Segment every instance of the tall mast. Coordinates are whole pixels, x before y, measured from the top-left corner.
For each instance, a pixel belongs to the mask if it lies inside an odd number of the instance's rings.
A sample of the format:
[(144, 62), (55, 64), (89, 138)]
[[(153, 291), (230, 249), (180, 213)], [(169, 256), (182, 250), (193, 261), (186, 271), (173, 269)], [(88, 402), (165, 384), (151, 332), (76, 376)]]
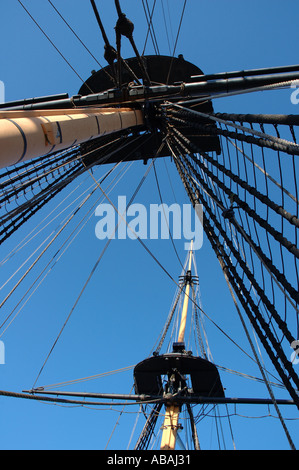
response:
[(191, 240), (190, 248), (189, 253), (189, 260), (187, 274), (189, 276), (187, 280), (186, 285), (184, 300), (182, 312), (181, 316), (180, 331), (179, 329), (178, 341), (179, 343), (183, 343), (184, 341), (186, 324), (188, 307), (190, 289), (191, 273), (192, 256), (193, 240)]
[[(179, 416), (181, 407), (175, 404), (168, 404), (166, 408), (161, 445), (161, 450), (174, 450), (176, 442), (177, 437), (178, 425)], [(191, 241), (189, 253), (188, 269), (185, 277), (186, 281), (186, 285), (183, 306), (181, 316), (180, 327), (178, 337), (178, 343), (184, 343), (186, 323), (187, 319), (188, 305), (189, 301), (190, 285), (192, 277), (191, 276), (192, 252), (193, 241)]]

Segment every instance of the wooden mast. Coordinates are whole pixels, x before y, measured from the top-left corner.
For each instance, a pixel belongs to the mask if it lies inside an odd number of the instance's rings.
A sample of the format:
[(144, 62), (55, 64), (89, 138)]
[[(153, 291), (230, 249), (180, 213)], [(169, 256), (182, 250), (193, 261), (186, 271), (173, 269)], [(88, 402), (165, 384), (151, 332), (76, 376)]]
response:
[(104, 135), (144, 124), (143, 114), (141, 110), (126, 108), (75, 108), (77, 109), (28, 111), (0, 111), (0, 169), (23, 161), (60, 151)]
[[(166, 408), (160, 449), (163, 450), (174, 450), (177, 438), (178, 422), (180, 411), (180, 406), (173, 404), (168, 404)], [(181, 316), (180, 327), (178, 337), (178, 343), (184, 343), (185, 332), (189, 299), (190, 283), (191, 282), (187, 281), (185, 290), (184, 301)], [(187, 273), (191, 271), (192, 255), (193, 239), (190, 245), (189, 256), (188, 269)]]

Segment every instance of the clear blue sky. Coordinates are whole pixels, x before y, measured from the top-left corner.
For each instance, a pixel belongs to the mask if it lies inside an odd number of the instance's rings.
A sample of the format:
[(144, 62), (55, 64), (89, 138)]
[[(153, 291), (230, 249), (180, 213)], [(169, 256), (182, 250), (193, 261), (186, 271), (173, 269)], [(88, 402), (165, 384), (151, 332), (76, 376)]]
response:
[[(80, 378), (133, 365), (146, 357), (151, 351), (167, 317), (176, 287), (136, 240), (115, 240), (109, 247), (38, 380), (38, 386)], [(298, 2), (294, 0), (210, 1), (188, 0), (176, 51), (208, 73), (294, 64), (298, 63)], [(94, 216), (1, 339), (5, 344), (5, 365), (0, 365), (0, 389), (19, 392), (32, 386), (47, 355), (104, 245), (94, 236), (95, 216)], [(122, 408), (118, 407), (116, 411), (69, 407), (0, 397), (0, 449), (104, 449)], [(65, 92), (76, 95), (82, 82), (30, 19), (17, 0), (2, 0), (0, 80), (5, 83), (6, 101)], [(203, 246), (196, 254), (203, 309), (220, 326), (249, 351), (238, 325), (232, 302), (217, 261), (205, 238)], [(289, 449), (288, 444), (278, 419), (269, 417), (267, 407), (240, 407), (231, 421), (237, 449)], [(86, 79), (97, 64), (68, 29), (46, 0), (23, 0), (24, 4), (81, 77)], [(89, 0), (53, 0), (53, 2), (83, 41), (104, 66), (103, 43)], [(221, 100), (214, 103), (214, 109), (220, 112), (297, 113), (298, 109), (290, 101), (290, 90)], [(210, 346), (216, 363), (235, 370), (254, 375), (259, 373), (246, 358), (207, 321)], [(77, 385), (76, 390), (129, 393), (133, 382), (132, 371)], [(223, 372), (222, 378), (228, 396), (266, 396), (266, 387)], [(170, 241), (150, 241), (148, 246), (175, 280), (182, 272)], [(125, 13), (135, 24), (135, 40), (139, 50), (143, 49), (146, 26), (141, 0), (122, 0), (121, 4)], [(127, 447), (136, 416), (130, 406), (121, 417), (108, 447), (114, 449)], [(125, 195), (129, 199), (146, 169), (141, 161), (133, 166), (113, 193), (113, 201), (117, 202), (117, 194)], [(114, 44), (114, 28), (117, 17), (113, 2), (97, 1), (110, 42)], [(160, 202), (152, 171), (138, 194), (137, 202), (147, 204)], [(0, 273), (1, 285), (34, 250), (36, 241), (3, 266)], [(202, 447), (208, 449), (218, 447), (211, 417), (207, 417), (198, 432)], [(161, 54), (170, 54), (159, 0), (154, 22)], [(39, 221), (56, 207), (56, 201), (5, 246), (1, 247), (1, 259)], [(162, 0), (171, 7), (167, 22), (175, 38), (183, 0)], [(165, 203), (174, 203), (165, 164), (161, 160), (157, 167)], [(172, 165), (168, 161), (167, 166), (178, 200), (182, 203), (189, 203)], [(3, 316), (9, 312), (33, 280), (33, 273), (3, 310)], [(296, 421), (286, 421), (295, 443), (299, 446)], [(127, 41), (123, 41), (123, 57), (131, 57), (133, 53)], [(182, 261), (186, 254), (182, 241), (175, 242)], [(46, 256), (42, 266), (56, 253), (59, 243)], [(283, 408), (286, 417), (299, 417), (295, 411)], [(145, 53), (154, 53), (150, 40)], [(96, 178), (105, 173), (105, 168), (95, 172)], [(82, 187), (86, 188), (93, 183), (89, 178)], [(7, 285), (2, 291), (1, 298), (10, 290)], [(47, 234), (58, 225), (60, 218), (48, 230)], [(267, 417), (251, 419), (245, 416)]]

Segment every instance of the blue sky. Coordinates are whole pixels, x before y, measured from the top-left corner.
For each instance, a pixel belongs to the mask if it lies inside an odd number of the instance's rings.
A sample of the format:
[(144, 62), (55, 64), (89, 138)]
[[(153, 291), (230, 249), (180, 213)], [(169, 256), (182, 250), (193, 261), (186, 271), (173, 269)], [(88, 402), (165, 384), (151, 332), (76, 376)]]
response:
[[(151, 351), (166, 319), (175, 292), (176, 286), (136, 240), (114, 240), (107, 250), (37, 382), (38, 386), (76, 379), (130, 366), (144, 359)], [(208, 2), (188, 0), (176, 51), (208, 73), (296, 64), (298, 60), (298, 1), (256, 0), (249, 2), (215, 0)], [(98, 65), (67, 28), (46, 0), (24, 0), (23, 3), (76, 71), (78, 75), (74, 73), (28, 16), (17, 0), (3, 0), (2, 7), (1, 43), (2, 47), (0, 78), (5, 84), (6, 101), (65, 92), (75, 95), (82, 84), (78, 76), (86, 79)], [(95, 216), (89, 222), (1, 339), (5, 345), (5, 365), (0, 365), (0, 389), (15, 391), (31, 388), (48, 353), (105, 244), (95, 237)], [(119, 417), (121, 406), (116, 411), (67, 407), (15, 399), (0, 398), (1, 418), (0, 449), (104, 449)], [(248, 346), (237, 322), (233, 304), (218, 264), (205, 238), (203, 246), (196, 254), (202, 304), (205, 312), (248, 351)], [(268, 408), (240, 408), (232, 423), (237, 449), (289, 449), (288, 443), (277, 418), (270, 417), (250, 419), (245, 416), (268, 416)], [(52, 1), (87, 46), (104, 66), (103, 42), (89, 2), (81, 0)], [(298, 109), (291, 103), (289, 90), (218, 100), (213, 105), (218, 112), (297, 113)], [(206, 320), (209, 342), (215, 362), (229, 368), (254, 375), (259, 374), (249, 361)], [(133, 382), (131, 371), (77, 385), (75, 390), (129, 393)], [(180, 204), (189, 202), (173, 166), (169, 162), (158, 161), (157, 170), (165, 203), (173, 203), (173, 196), (168, 173)], [(266, 396), (265, 386), (226, 373), (222, 377), (228, 396)], [(148, 246), (175, 280), (181, 273), (181, 268), (170, 242), (166, 240), (151, 240)], [(139, 51), (143, 49), (146, 26), (141, 0), (121, 1), (124, 11), (135, 24), (135, 40)], [(136, 416), (130, 406), (121, 416), (108, 448), (126, 448)], [(119, 194), (131, 197), (147, 167), (140, 162), (133, 165), (112, 194), (115, 203)], [(1, 249), (1, 259), (49, 213), (58, 214), (58, 204), (64, 197), (60, 196)], [(0, 269), (1, 285), (45, 238), (44, 232)], [(113, 1), (105, 2), (97, 1), (110, 42), (114, 44), (114, 26), (117, 19)], [(153, 173), (151, 171), (135, 201), (146, 205), (160, 202)], [(159, 12), (153, 17), (161, 54), (170, 54), (161, 11), (161, 1), (157, 1)], [(183, 0), (164, 0), (165, 8), (169, 3), (170, 15), (167, 19), (169, 31), (175, 38)], [(204, 449), (214, 448), (217, 444), (211, 417), (207, 417), (205, 427), (199, 427), (199, 439)], [(5, 305), (4, 316), (8, 313), (32, 282), (38, 268), (20, 287), (13, 300)], [(83, 177), (70, 188), (77, 195), (93, 183), (92, 179)], [(297, 421), (286, 421), (294, 440), (298, 444)], [(123, 41), (123, 57), (131, 57), (133, 53), (128, 41)], [(52, 247), (44, 259), (42, 267), (56, 254), (59, 244)], [(184, 240), (175, 242), (181, 259), (185, 259)], [(282, 409), (287, 417), (298, 417), (295, 411)], [(61, 217), (52, 222), (47, 234), (59, 224)], [(106, 169), (96, 169), (95, 177), (100, 178)], [(145, 53), (154, 53), (150, 40)], [(3, 296), (10, 290), (7, 285), (3, 290)]]

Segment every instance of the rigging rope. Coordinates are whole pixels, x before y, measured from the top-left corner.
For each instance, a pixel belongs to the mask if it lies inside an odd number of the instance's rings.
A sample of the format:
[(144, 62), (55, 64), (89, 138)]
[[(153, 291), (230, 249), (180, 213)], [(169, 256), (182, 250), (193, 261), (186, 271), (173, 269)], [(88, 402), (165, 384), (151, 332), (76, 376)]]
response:
[[(89, 146), (85, 144), (80, 147), (74, 147), (57, 154), (51, 155), (43, 160), (39, 159), (27, 162), (25, 165), (20, 165), (21, 174), (18, 170), (19, 168), (18, 164), (14, 169), (3, 172), (3, 179), (15, 172), (17, 174), (2, 183), (5, 187), (4, 194), (1, 200), (2, 204), (2, 209), (6, 209), (6, 214), (0, 216), (2, 227), (0, 231), (0, 244), (7, 239), (33, 215), (50, 200), (76, 178), (85, 172), (86, 168), (91, 168), (97, 164), (105, 163), (119, 151), (129, 146), (133, 143), (137, 143), (141, 136), (134, 137), (132, 140), (126, 141), (121, 132), (116, 138), (112, 136), (97, 139)], [(127, 160), (134, 150), (132, 150), (125, 155)], [(34, 186), (35, 182), (39, 191), (37, 195)], [(32, 179), (30, 175), (36, 173), (36, 177)], [(21, 196), (24, 201), (19, 201)], [(29, 195), (25, 192), (28, 190)], [(11, 198), (15, 195), (14, 199)]]
[[(59, 254), (63, 247), (75, 233), (84, 219), (92, 210), (96, 204), (98, 204), (102, 196), (100, 196), (94, 203), (93, 205), (73, 230), (40, 273), (32, 283), (25, 293), (0, 326), (0, 330), (3, 327), (18, 306), (23, 300), (33, 287), (49, 266), (52, 264), (49, 270), (29, 297), (16, 314), (13, 319), (1, 334), (0, 337), (4, 334), (7, 329), (15, 319), (33, 294), (41, 284), (70, 245), (78, 234), (78, 232), (65, 249), (63, 253)], [(83, 199), (75, 209), (71, 213), (71, 214), (64, 219), (61, 224), (66, 223), (62, 226), (65, 228), (74, 216), (78, 214), (78, 212), (94, 193), (96, 188), (89, 192), (88, 196)], [(30, 272), (32, 268), (41, 258), (46, 251), (52, 244), (55, 240), (53, 237), (51, 241), (38, 259), (36, 259), (34, 264), (28, 269), (24, 275), (14, 287), (8, 296), (10, 296)], [(43, 242), (26, 260), (6, 282), (1, 288), (2, 289), (5, 285), (28, 261), (50, 237), (49, 235)], [(113, 170), (111, 168), (102, 179), (101, 177), (100, 185), (104, 182), (106, 178)], [(114, 186), (110, 188), (115, 178), (111, 182), (107, 189), (112, 190)], [(90, 217), (88, 218), (84, 225), (89, 221)], [(118, 164), (115, 164), (114, 169), (118, 166)], [(83, 228), (81, 226), (80, 232)], [(76, 199), (72, 202), (75, 203)]]
[(184, 3), (181, 15), (177, 33), (173, 50), (172, 54), (172, 58), (169, 69), (167, 78), (166, 83), (167, 85), (169, 82), (170, 76), (173, 64), (173, 59), (175, 54), (178, 41), (180, 33), (183, 20), (187, 2), (187, 0), (184, 0)]
[(249, 133), (252, 137), (243, 134), (226, 131), (224, 131), (220, 128), (216, 129), (210, 128), (206, 129), (210, 132), (214, 132), (221, 135), (230, 136), (246, 142), (255, 144), (264, 147), (266, 146), (272, 149), (276, 149), (281, 150), (292, 155), (294, 154), (299, 155), (299, 145), (295, 143), (262, 132), (240, 125), (234, 123), (220, 118), (215, 115), (203, 113), (192, 109), (185, 108), (179, 105), (172, 105), (175, 107), (180, 109), (189, 115), (189, 119), (191, 119), (192, 115), (204, 118), (232, 127), (245, 133)]
[(184, 269), (180, 258), (174, 243), (173, 237), (170, 230), (167, 218), (166, 217), (161, 190), (159, 183), (157, 174), (155, 162), (153, 166), (154, 170), (154, 173), (158, 191), (160, 199), (161, 204), (162, 206), (165, 219), (170, 237), (171, 241), (173, 247), (177, 258), (182, 268)]
[(112, 80), (113, 80), (111, 76), (107, 71), (101, 64), (86, 45), (80, 38), (74, 30), (66, 20), (63, 16), (58, 10), (52, 2), (51, 0), (48, 0), (49, 3), (53, 8), (66, 25), (90, 55), (96, 62), (99, 65), (100, 69), (103, 69), (107, 76)]
[[(253, 323), (257, 320), (264, 328), (276, 350), (280, 352), (279, 345), (285, 337), (289, 341), (295, 338), (286, 326), (286, 311), (284, 320), (276, 311), (274, 299), (274, 283), (278, 286), (291, 305), (298, 313), (298, 292), (285, 275), (285, 264), (282, 247), (287, 249), (292, 254), (298, 257), (297, 245), (283, 235), (285, 221), (298, 228), (298, 209), (295, 215), (285, 209), (270, 198), (248, 183), (248, 179), (241, 179), (240, 175), (203, 152), (200, 158), (192, 154), (200, 149), (189, 147), (190, 141), (176, 127), (178, 122), (199, 128), (200, 124), (195, 123), (181, 115), (177, 118), (173, 111), (169, 111), (168, 117), (172, 127), (167, 145), (173, 147), (176, 159), (175, 163), (183, 180), (190, 198), (193, 202), (200, 199), (203, 203), (209, 217), (205, 227), (213, 248), (223, 264), (224, 273), (231, 288), (240, 289), (245, 299), (239, 298), (245, 309), (245, 300), (256, 316)], [(215, 120), (220, 125), (215, 133), (235, 145), (232, 140), (237, 140), (242, 144), (256, 145), (263, 149), (266, 147), (288, 153), (293, 156), (293, 166), (295, 170), (294, 155), (298, 155), (298, 146), (294, 137), (294, 143), (281, 139), (277, 129), (277, 136), (270, 136), (262, 132), (253, 130), (241, 125), (233, 124), (218, 114), (213, 116), (202, 113), (200, 116)], [(268, 256), (260, 249), (259, 240), (253, 239), (251, 230), (256, 230), (257, 225), (265, 229), (267, 240), (270, 233), (280, 245), (281, 261), (280, 269), (273, 261), (272, 253)], [(250, 268), (248, 258), (252, 259), (255, 254), (262, 265), (262, 278), (266, 269), (270, 275), (273, 295), (272, 301), (264, 292), (265, 283), (260, 285), (255, 279), (255, 273), (252, 260), (252, 271)], [(277, 230), (267, 215), (266, 221), (259, 214), (255, 215), (248, 201), (251, 195), (255, 204), (262, 203), (281, 217), (281, 231)], [(298, 206), (298, 197), (297, 184), (295, 188), (296, 196), (293, 196), (283, 185), (279, 158), (280, 182), (276, 181), (266, 170), (251, 160), (252, 164), (257, 168), (285, 194), (292, 198)], [(26, 190), (30, 187), (33, 193), (38, 177), (6, 194), (8, 200), (22, 192), (26, 199)], [(16, 218), (12, 224), (14, 229), (20, 213), (24, 209), (22, 216), (24, 220), (33, 213), (31, 203), (25, 203), (22, 209), (16, 208), (12, 213)], [(245, 224), (234, 216), (234, 211), (243, 209), (245, 221), (253, 219), (253, 226), (245, 230)], [(153, 44), (155, 35), (152, 21), (156, 0), (151, 13), (146, 0), (149, 17), (148, 24), (148, 31), (152, 36)], [(185, 0), (174, 48), (173, 55), (176, 49), (187, 0)], [(229, 226), (230, 238), (223, 225), (219, 220), (220, 209)], [(282, 333), (282, 338), (280, 342), (276, 331), (270, 331), (275, 321)], [(58, 50), (20, 1), (19, 2), (53, 46)], [(259, 299), (257, 307), (250, 296), (251, 289), (255, 291)], [(261, 304), (266, 309), (267, 320), (260, 316), (258, 310)], [(222, 237), (228, 248), (226, 253), (218, 240)], [(120, 7), (119, 0), (115, 0), (119, 16), (123, 15)], [(227, 126), (231, 126), (243, 133), (227, 131)], [(246, 275), (249, 281), (250, 288), (246, 288), (243, 280)], [(150, 253), (170, 278), (172, 278), (167, 271), (154, 256)], [(39, 196), (34, 196), (33, 200), (35, 205), (40, 202)], [(243, 270), (242, 276), (236, 273), (237, 266)], [(203, 130), (213, 133), (215, 130), (206, 126)], [(230, 261), (230, 256), (235, 256), (236, 266)], [(245, 251), (246, 241), (249, 246), (249, 257)], [(51, 171), (39, 177), (46, 180)], [(281, 355), (279, 358), (287, 370), (285, 360)], [(196, 307), (194, 288), (192, 292), (193, 303)], [(52, 3), (48, 0), (67, 25), (69, 26)], [(155, 170), (157, 185), (162, 202), (157, 175)], [(284, 426), (292, 449), (293, 444)], [(288, 368), (291, 377), (295, 382), (295, 377)], [(273, 394), (273, 404), (277, 403)], [(281, 415), (277, 414), (284, 425)], [(9, 216), (2, 219), (7, 222)], [(248, 315), (252, 315), (247, 306)], [(199, 189), (204, 195), (199, 196)], [(237, 147), (240, 154), (243, 150)], [(234, 184), (237, 190), (231, 189)], [(188, 412), (191, 418), (191, 408)], [(241, 197), (245, 194), (244, 201)], [(226, 126), (226, 130), (220, 126)], [(227, 205), (230, 199), (231, 205)], [(218, 435), (220, 447), (220, 435)], [(72, 66), (66, 61), (75, 72)], [(170, 67), (168, 77), (171, 71)]]
[(118, 16), (118, 20), (115, 27), (116, 35), (117, 54), (118, 64), (118, 86), (121, 87), (122, 80), (121, 67), (121, 37), (124, 36), (128, 38), (130, 42), (135, 54), (142, 72), (143, 76), (144, 83), (150, 86), (151, 82), (149, 76), (142, 59), (140, 56), (133, 37), (134, 25), (126, 16), (122, 11), (120, 5), (119, 0), (115, 0), (115, 5), (117, 10)]
[[(49, 352), (36, 378), (32, 388), (34, 388), (36, 383), (40, 376), (49, 358), (55, 347), (67, 324), (71, 316), (89, 283), (99, 264), (106, 251), (112, 240), (120, 222), (118, 224), (110, 236), (94, 266), (91, 271), (80, 292), (60, 331)], [(147, 169), (143, 177), (130, 200), (128, 204), (126, 210), (131, 205), (146, 177), (150, 170), (152, 166), (153, 162)], [(90, 175), (94, 180), (97, 186), (101, 191), (106, 198), (114, 207), (116, 209), (112, 202), (101, 186), (94, 178), (92, 174)], [(119, 214), (122, 218), (123, 220), (122, 214)]]
[[(294, 381), (298, 388), (298, 379), (297, 375), (293, 369), (291, 369), (289, 361), (285, 356), (280, 346), (274, 337), (268, 325), (261, 316), (248, 293), (240, 277), (237, 273), (231, 262), (221, 246), (207, 218), (205, 218), (204, 221), (206, 234), (207, 234), (216, 253), (224, 260), (230, 271), (226, 273), (229, 278), (232, 285), (241, 302), (243, 307), (249, 316), (257, 331), (260, 339), (267, 351), (270, 357), (274, 363), (285, 385), (298, 405), (298, 397), (296, 392), (291, 386), (289, 380), (278, 362), (278, 358), (282, 361), (283, 367), (287, 370), (289, 375)], [(192, 183), (188, 175), (188, 169), (183, 170), (183, 166), (180, 162), (181, 171), (185, 171), (181, 175), (185, 184), (193, 204), (195, 200), (194, 198), (193, 191), (199, 196), (198, 191), (192, 189)], [(273, 354), (272, 349), (269, 348), (267, 341), (270, 341), (272, 345), (277, 351), (277, 357)], [(259, 321), (267, 336), (264, 336), (260, 331), (256, 318)], [(254, 317), (249, 308), (249, 304), (253, 311), (255, 316)], [(246, 304), (243, 298), (244, 294), (246, 297)], [(284, 329), (284, 334), (288, 333)], [(201, 201), (205, 204), (203, 200)]]
[[(43, 29), (35, 19), (21, 1), (22, 0), (17, 0), (19, 3), (29, 16), (39, 29), (54, 48), (59, 54), (62, 58), (72, 70), (81, 81), (83, 83), (85, 83), (85, 81), (79, 74), (66, 58), (62, 53), (56, 46)], [(93, 93), (93, 90), (87, 85), (90, 90), (91, 93)]]
[[(205, 162), (211, 163), (211, 170), (204, 166), (199, 159), (190, 154), (189, 158), (192, 159), (195, 164), (200, 166), (201, 170), (213, 180), (216, 184), (236, 205), (238, 209), (241, 208), (280, 243), (280, 245), (285, 247), (298, 258), (298, 250), (295, 243), (283, 236), (283, 232), (267, 222), (268, 216), (265, 221), (256, 211), (256, 206), (253, 211), (245, 200), (240, 200), (239, 190), (233, 192), (230, 188), (232, 181), (251, 194), (254, 198), (254, 203), (259, 200), (268, 207), (284, 218), (291, 224), (298, 228), (298, 204), (296, 208), (296, 214), (292, 214), (285, 209), (283, 204), (276, 203), (266, 195), (258, 191), (256, 187), (251, 186), (234, 171), (227, 168), (217, 160), (205, 153), (201, 152)], [(282, 283), (284, 289), (286, 289), (294, 300), (298, 303), (298, 289), (294, 288), (286, 278), (284, 272), (280, 273), (272, 260), (271, 253), (269, 259), (261, 250), (260, 243), (254, 243), (251, 237), (250, 242), (255, 251), (263, 262), (266, 268), (271, 270), (278, 280), (276, 282)], [(201, 186), (214, 202), (218, 198), (213, 196), (203, 179), (200, 179), (199, 173), (189, 165), (191, 176), (194, 171), (195, 181), (201, 181)], [(244, 237), (245, 229), (234, 221), (234, 210), (229, 208), (222, 211), (224, 216), (226, 212), (230, 221), (235, 223), (236, 228), (240, 230)], [(172, 132), (176, 133), (175, 139), (179, 138), (185, 141), (191, 151), (198, 151), (198, 149), (179, 132), (177, 128), (172, 127)], [(220, 181), (213, 169), (214, 166), (229, 178), (230, 185), (227, 185), (226, 181)], [(190, 153), (190, 150), (184, 149), (184, 153)], [(296, 188), (296, 173), (294, 173), (295, 183)], [(293, 201), (296, 202), (296, 198), (292, 197)], [(297, 311), (297, 307), (293, 304), (294, 307)], [(295, 241), (297, 236), (295, 232)], [(281, 189), (284, 187), (280, 184)], [(221, 207), (220, 201), (218, 206)], [(264, 174), (268, 174), (265, 170)], [(248, 236), (245, 236), (248, 240)]]
[[(230, 290), (233, 296), (231, 285), (238, 294), (239, 290), (234, 287), (235, 280), (232, 278), (227, 270), (227, 266), (223, 260), (223, 255), (220, 251), (219, 246), (216, 246), (217, 242), (215, 235), (213, 242), (211, 237), (213, 232), (210, 224), (206, 220), (206, 225), (209, 225), (209, 230), (205, 230), (211, 242), (224, 273), (225, 277), (229, 284)], [(267, 387), (283, 426), (291, 447), (293, 449), (295, 448), (287, 429), (281, 415), (271, 388), (260, 363), (252, 343), (250, 339), (249, 335), (247, 335), (248, 340), (252, 347), (256, 360), (259, 365), (265, 383)], [(282, 370), (277, 364), (276, 367), (292, 397), (293, 397), (298, 406), (297, 394), (293, 393), (293, 389), (289, 385), (288, 381)], [(234, 296), (233, 295), (234, 302), (240, 317), (243, 326), (246, 333), (247, 330)], [(264, 345), (269, 355), (273, 359), (272, 353), (267, 346), (263, 340), (263, 336), (262, 338), (259, 334), (261, 341)], [(239, 296), (244, 309), (248, 312), (246, 304), (244, 304)], [(256, 330), (256, 324), (255, 320), (251, 317), (252, 323)], [(237, 281), (241, 287), (240, 279), (236, 277)]]
[(226, 272), (225, 266), (220, 256), (218, 259), (221, 266), (223, 270), (224, 276), (227, 283), (237, 311), (248, 341), (250, 345), (256, 361), (258, 365), (260, 371), (264, 382), (275, 407), (277, 413), (283, 428), (289, 443), (292, 450), (295, 450), (295, 446), (293, 442), (279, 408), (276, 401), (272, 388), (268, 378), (267, 377), (264, 368), (261, 363), (253, 343), (250, 336), (249, 332), (242, 315), (238, 305), (231, 286)]
[(156, 5), (156, 0), (154, 0), (154, 2), (151, 13), (148, 4), (148, 0), (145, 0), (146, 2), (146, 8), (143, 0), (142, 1), (143, 7), (146, 19), (148, 26), (148, 30), (146, 36), (145, 42), (142, 54), (142, 56), (144, 56), (148, 38), (148, 36), (150, 33), (156, 55), (160, 55), (159, 47), (157, 41), (155, 32), (153, 24), (153, 16)]
[[(166, 15), (165, 11), (164, 4), (163, 0), (161, 0), (161, 4), (163, 16), (164, 23), (166, 34), (168, 45), (169, 51), (170, 56), (171, 54), (171, 50), (170, 39), (167, 24), (166, 19)], [(169, 5), (168, 6), (169, 8)]]

